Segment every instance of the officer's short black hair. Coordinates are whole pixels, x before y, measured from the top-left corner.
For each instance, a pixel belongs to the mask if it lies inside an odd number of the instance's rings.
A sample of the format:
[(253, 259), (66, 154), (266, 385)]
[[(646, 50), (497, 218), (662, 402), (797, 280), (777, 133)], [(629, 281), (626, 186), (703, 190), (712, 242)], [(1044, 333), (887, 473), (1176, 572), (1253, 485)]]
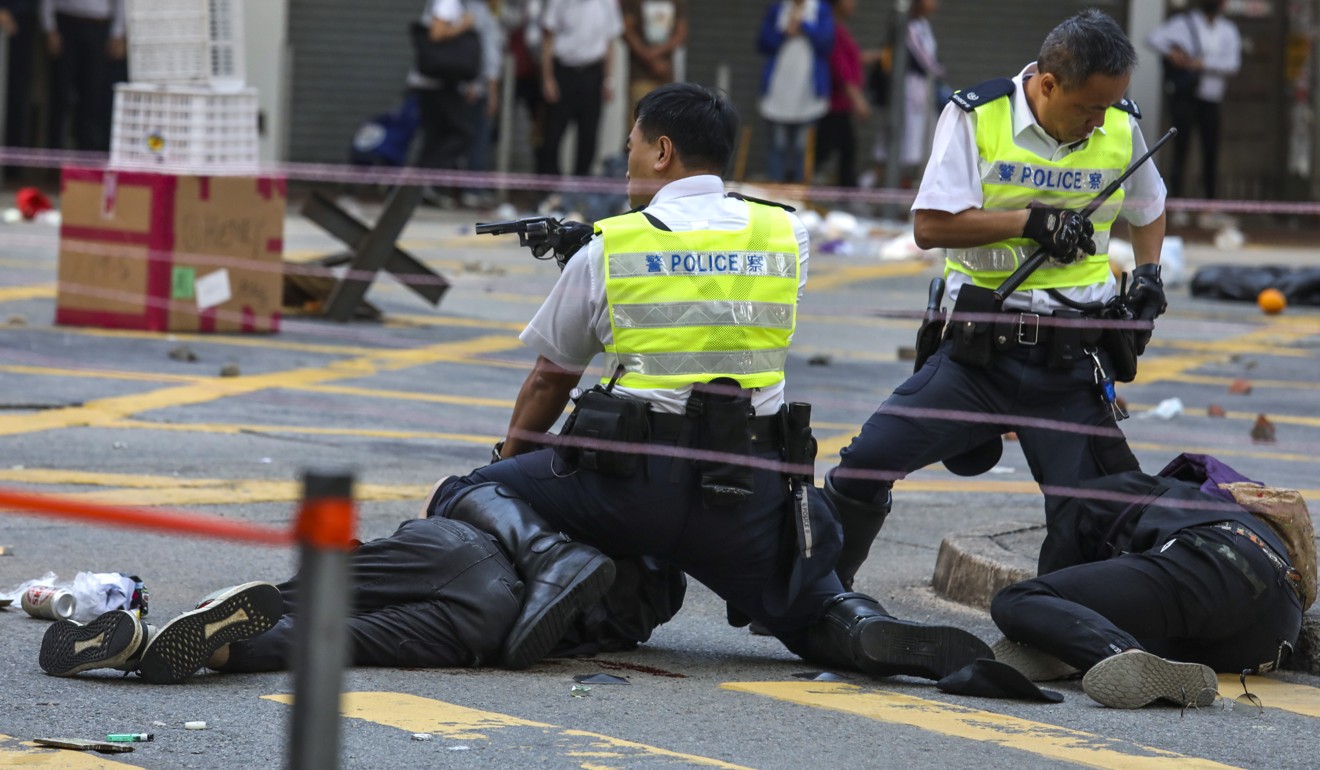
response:
[(1066, 89), (1080, 86), (1092, 75), (1115, 77), (1131, 74), (1137, 65), (1137, 54), (1123, 29), (1108, 15), (1096, 9), (1087, 9), (1065, 20), (1047, 35), (1037, 58), (1039, 72), (1053, 74)]
[(647, 94), (636, 104), (635, 117), (642, 134), (648, 141), (655, 141), (661, 136), (668, 136), (680, 158), (688, 168), (706, 170), (722, 175), (726, 172), (736, 144), (739, 121), (738, 113), (730, 100), (722, 92), (692, 83), (672, 83), (660, 87)]

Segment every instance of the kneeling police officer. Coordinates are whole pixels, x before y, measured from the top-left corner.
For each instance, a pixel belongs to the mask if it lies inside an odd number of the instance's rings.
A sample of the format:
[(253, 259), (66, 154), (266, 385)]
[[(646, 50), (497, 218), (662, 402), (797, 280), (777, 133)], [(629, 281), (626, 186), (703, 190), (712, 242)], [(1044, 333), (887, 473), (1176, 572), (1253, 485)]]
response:
[[(497, 446), (498, 462), (441, 484), (429, 504), (431, 514), (460, 519), (504, 538), (556, 529), (615, 558), (652, 556), (686, 572), (725, 599), (734, 625), (757, 621), (796, 654), (821, 664), (882, 675), (907, 674), (937, 679), (990, 652), (983, 642), (962, 630), (895, 620), (872, 598), (845, 592), (833, 571), (841, 540), (832, 508), (802, 477), (814, 457), (804, 405), (785, 406), (784, 368), (808, 261), (808, 235), (787, 208), (726, 193), (722, 179), (737, 136), (737, 112), (724, 96), (695, 84), (677, 83), (653, 91), (638, 104), (628, 146), (629, 196), (646, 207), (596, 223), (596, 236), (565, 265), (561, 278), (520, 338), (540, 354), (518, 396), (506, 440)], [(607, 566), (586, 564), (560, 574), (552, 592), (559, 616), (567, 604), (587, 604), (606, 583)], [(575, 396), (576, 409), (558, 438), (545, 435), (562, 413), (592, 358), (605, 352), (603, 383)], [(529, 598), (522, 613), (535, 615), (537, 603)], [(796, 479), (783, 471), (790, 460)]]

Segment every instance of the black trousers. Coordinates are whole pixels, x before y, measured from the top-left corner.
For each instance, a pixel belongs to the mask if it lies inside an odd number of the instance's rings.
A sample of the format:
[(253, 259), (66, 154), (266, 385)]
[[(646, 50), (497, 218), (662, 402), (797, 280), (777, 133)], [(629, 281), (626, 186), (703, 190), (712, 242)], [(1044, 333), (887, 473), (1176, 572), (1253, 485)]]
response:
[(834, 111), (828, 113), (819, 120), (817, 128), (815, 165), (818, 171), (823, 169), (837, 153), (838, 159), (838, 185), (844, 187), (856, 187), (858, 182), (857, 165), (857, 149), (856, 130), (851, 113)]
[(1218, 167), (1218, 156), (1221, 133), (1221, 107), (1219, 103), (1193, 98), (1181, 98), (1170, 101), (1172, 124), (1178, 129), (1179, 135), (1173, 145), (1173, 157), (1170, 175), (1170, 197), (1183, 197), (1187, 158), (1194, 133), (1199, 135), (1199, 146), (1201, 154), (1202, 181), (1205, 199), (1216, 198)]
[(576, 147), (574, 161), (574, 174), (578, 176), (590, 175), (596, 152), (603, 104), (604, 64), (600, 62), (579, 67), (570, 67), (556, 60), (554, 66), (555, 78), (559, 88), (559, 101), (546, 104), (543, 142), (537, 157), (537, 170), (538, 174), (561, 175), (559, 151), (564, 136), (570, 123), (576, 126)]
[[(735, 509), (708, 508), (702, 503), (695, 466), (691, 461), (648, 454), (644, 468), (632, 478), (617, 478), (570, 467), (549, 448), (486, 466), (463, 478), (451, 479), (436, 492), (433, 513), (442, 517), (455, 494), (468, 486), (490, 482), (505, 484), (524, 498), (552, 527), (613, 557), (649, 556), (673, 564), (714, 591), (736, 611), (764, 625), (795, 654), (805, 654), (807, 629), (817, 618), (826, 602), (844, 591), (832, 570), (839, 543), (838, 529), (817, 532), (817, 548), (828, 567), (826, 576), (810, 581), (787, 607), (770, 610), (766, 588), (780, 578), (787, 554), (797, 543), (788, 540), (787, 484), (777, 471), (755, 470), (751, 501)], [(763, 459), (778, 460), (778, 450), (758, 453)]]
[(19, 33), (9, 38), (8, 73), (6, 101), (5, 145), (13, 147), (28, 147), (32, 145), (30, 133), (32, 86), (35, 80), (35, 58), (36, 44), (40, 34), (37, 13), (14, 13)]
[[(1004, 588), (992, 601), (991, 616), (1007, 638), (1036, 647), (1084, 671), (1105, 658), (1129, 648), (1144, 649), (1162, 657), (1205, 664), (1219, 672), (1236, 673), (1246, 669), (1268, 671), (1279, 658), (1281, 643), (1296, 644), (1302, 613), (1300, 600), (1261, 548), (1243, 537), (1209, 526), (1199, 526), (1180, 531), (1172, 540), (1148, 551), (1066, 568)], [(1225, 547), (1238, 558), (1225, 557)]]
[[(348, 621), (350, 654), (352, 665), (403, 667), (476, 667), (497, 660), (502, 643), (520, 612), (523, 589), (514, 567), (491, 537), (466, 524), (445, 519), (431, 518), (405, 521), (392, 536), (361, 544), (350, 554), (350, 615)], [(294, 646), (294, 627), (298, 593), (298, 577), (279, 586), (285, 605), (285, 613), (276, 626), (264, 634), (232, 645), (225, 671), (269, 671), (289, 669)]]
[[(859, 435), (841, 453), (840, 464), (830, 475), (837, 490), (857, 500), (883, 502), (893, 481), (876, 478), (876, 472), (896, 478), (974, 448), (1010, 430), (1016, 431), (1034, 478), (1039, 484), (1066, 486), (1111, 473), (1139, 469), (1108, 408), (1101, 403), (1093, 377), (1093, 364), (1086, 358), (1065, 371), (1046, 368), (1046, 345), (998, 353), (985, 368), (963, 366), (948, 357), (950, 343), (946, 341), (918, 372), (901, 384), (863, 426)], [(1112, 435), (1099, 435), (1036, 424), (1035, 420), (1055, 421), (1084, 429), (1104, 428)], [(888, 410), (943, 410), (963, 414), (938, 417), (895, 413)]]
[(456, 169), (472, 142), (473, 130), (470, 122), (467, 118), (469, 106), (456, 85), (452, 84), (441, 84), (438, 88), (414, 89), (418, 102), (422, 142), (417, 162), (420, 167), (434, 169)]
[(72, 132), (75, 148), (84, 151), (109, 151), (113, 97), (111, 67), (108, 50), (110, 22), (83, 18), (64, 14), (56, 14), (56, 21), (62, 44), (61, 55), (54, 60), (51, 84), (48, 147), (55, 149), (64, 148), (67, 115), (71, 106), (73, 114)]

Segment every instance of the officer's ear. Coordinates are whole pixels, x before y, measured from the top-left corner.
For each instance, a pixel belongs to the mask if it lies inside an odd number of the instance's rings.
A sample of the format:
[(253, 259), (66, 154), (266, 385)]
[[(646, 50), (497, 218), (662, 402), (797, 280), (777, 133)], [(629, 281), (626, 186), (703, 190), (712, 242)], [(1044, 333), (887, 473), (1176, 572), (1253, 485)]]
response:
[(673, 144), (668, 136), (662, 135), (656, 143), (658, 153), (654, 166), (655, 171), (663, 173), (671, 167), (676, 160), (675, 149)]

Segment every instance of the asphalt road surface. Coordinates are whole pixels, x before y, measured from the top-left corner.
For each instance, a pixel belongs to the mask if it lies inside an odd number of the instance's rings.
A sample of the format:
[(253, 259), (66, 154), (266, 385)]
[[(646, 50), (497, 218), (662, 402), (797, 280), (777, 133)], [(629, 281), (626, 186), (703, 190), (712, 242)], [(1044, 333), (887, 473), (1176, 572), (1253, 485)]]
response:
[[(340, 324), (291, 316), (277, 336), (168, 335), (53, 326), (57, 231), (41, 224), (0, 228), (0, 488), (189, 512), (282, 528), (293, 520), (303, 470), (352, 469), (360, 504), (359, 537), (381, 537), (415, 512), (434, 479), (481, 465), (504, 428), (531, 356), (515, 337), (557, 275), (506, 239), (468, 237), (454, 217), (424, 212), (405, 234), (403, 245), (455, 282), (437, 309), (382, 277), (368, 297), (386, 312), (385, 322)], [(1309, 768), (1317, 763), (1320, 680), (1291, 672), (1248, 680), (1267, 708), (1261, 719), (1168, 707), (1119, 712), (1098, 707), (1072, 682), (1059, 683), (1061, 705), (954, 697), (916, 679), (814, 681), (797, 675), (817, 672), (769, 639), (726, 626), (722, 603), (693, 583), (682, 613), (636, 652), (545, 662), (527, 670), (350, 670), (344, 677), (341, 765), (348, 768), (972, 767)], [(1195, 300), (1176, 288), (1137, 382), (1119, 389), (1134, 414), (1179, 397), (1186, 411), (1172, 420), (1135, 418), (1122, 424), (1145, 467), (1156, 470), (1183, 450), (1214, 454), (1250, 476), (1316, 496), (1315, 458), (1320, 452), (1320, 314), (1300, 308), (1267, 318), (1253, 306)], [(106, 670), (64, 680), (43, 675), (36, 654), (46, 624), (11, 607), (0, 616), (0, 766), (83, 768), (220, 768), (281, 766), (287, 758), (292, 676), (200, 674), (182, 686), (151, 686)], [(933, 264), (816, 256), (787, 375), (795, 398), (813, 402), (822, 473), (886, 394), (911, 370), (897, 349), (911, 343)], [(166, 620), (215, 588), (251, 580), (282, 580), (296, 568), (295, 551), (0, 511), (0, 591), (52, 570), (65, 580), (82, 570), (137, 572), (151, 588), (151, 619)], [(965, 480), (933, 467), (899, 485), (893, 513), (858, 584), (902, 618), (960, 624), (992, 642), (998, 635), (986, 614), (937, 597), (929, 586), (937, 548), (945, 534), (1002, 520), (1043, 519), (1040, 498), (1015, 445), (992, 474)], [(45, 737), (99, 738), (117, 732), (152, 732), (155, 740), (113, 757), (36, 748), (28, 740)], [(291, 258), (333, 251), (338, 245), (291, 218), (285, 244)], [(1249, 249), (1242, 255), (1191, 249), (1190, 261), (1301, 261), (1314, 255)], [(626, 676), (628, 683), (572, 693), (575, 674)], [(1275, 443), (1254, 444), (1248, 433), (1260, 413), (1276, 424)], [(1231, 396), (1227, 386), (1239, 377), (1252, 381), (1251, 393)], [(239, 377), (218, 377), (227, 363), (238, 366)], [(185, 345), (197, 361), (169, 357)], [(1224, 418), (1207, 417), (1211, 403), (1224, 407)]]

